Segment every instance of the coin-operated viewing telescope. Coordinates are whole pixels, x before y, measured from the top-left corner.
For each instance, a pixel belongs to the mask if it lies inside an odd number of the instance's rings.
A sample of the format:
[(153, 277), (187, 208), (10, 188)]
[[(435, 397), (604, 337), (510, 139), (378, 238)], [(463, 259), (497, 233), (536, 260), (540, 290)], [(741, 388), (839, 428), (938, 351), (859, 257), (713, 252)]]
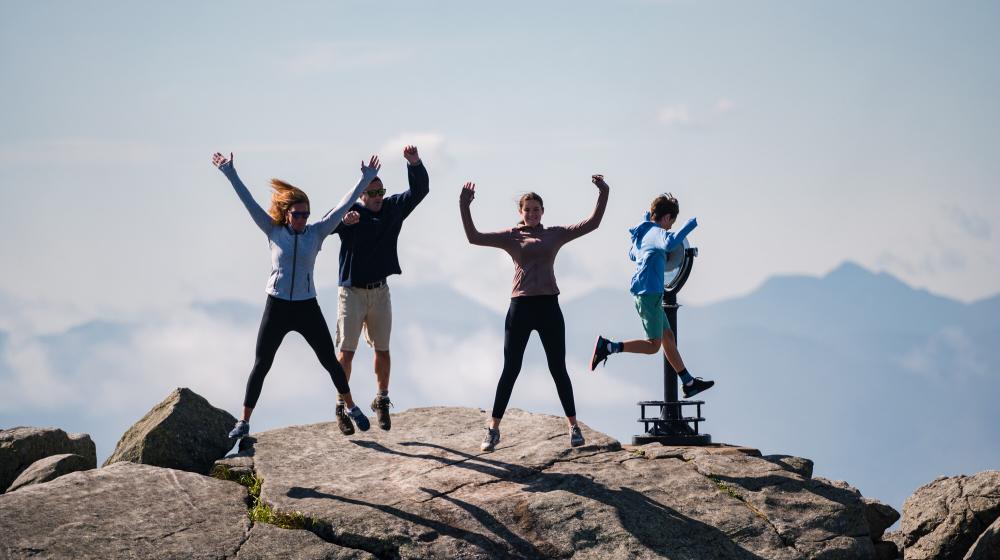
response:
[[(699, 423), (705, 421), (700, 410), (705, 401), (678, 401), (678, 386), (679, 382), (677, 373), (664, 356), (663, 364), (664, 380), (664, 401), (642, 401), (638, 403), (641, 416), (638, 421), (644, 424), (645, 434), (632, 436), (632, 444), (639, 445), (656, 442), (668, 445), (706, 445), (711, 443), (711, 435), (699, 433)], [(698, 249), (689, 245), (688, 240), (684, 239), (683, 244), (666, 254), (666, 268), (663, 298), (663, 307), (677, 342), (678, 333), (677, 312), (679, 307), (676, 296), (689, 278)], [(683, 407), (696, 407), (695, 415), (684, 417)], [(659, 407), (659, 416), (647, 416), (647, 407)]]

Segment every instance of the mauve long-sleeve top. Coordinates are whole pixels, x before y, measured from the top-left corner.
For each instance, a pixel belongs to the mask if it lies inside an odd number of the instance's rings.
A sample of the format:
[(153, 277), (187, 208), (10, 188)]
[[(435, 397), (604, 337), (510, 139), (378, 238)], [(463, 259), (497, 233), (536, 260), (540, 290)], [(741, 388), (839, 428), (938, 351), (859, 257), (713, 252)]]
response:
[(471, 201), (460, 197), (460, 208), (463, 226), (470, 244), (500, 248), (507, 252), (514, 262), (514, 273), (511, 297), (547, 295), (558, 295), (559, 291), (554, 272), (554, 262), (559, 249), (567, 243), (597, 229), (605, 211), (609, 193), (609, 187), (599, 187), (600, 193), (592, 215), (579, 223), (567, 226), (546, 227), (541, 224), (531, 227), (521, 224), (510, 229), (488, 233), (478, 232), (473, 222), (470, 209)]

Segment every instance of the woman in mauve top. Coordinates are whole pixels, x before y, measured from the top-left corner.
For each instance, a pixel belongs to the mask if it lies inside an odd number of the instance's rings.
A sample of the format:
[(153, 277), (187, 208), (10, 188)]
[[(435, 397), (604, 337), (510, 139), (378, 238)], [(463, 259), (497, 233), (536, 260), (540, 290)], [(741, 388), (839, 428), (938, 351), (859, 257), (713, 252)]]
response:
[(554, 260), (559, 249), (570, 241), (597, 229), (603, 216), (608, 198), (609, 188), (602, 175), (593, 175), (592, 181), (599, 191), (598, 201), (591, 216), (580, 223), (568, 226), (545, 227), (540, 223), (544, 210), (542, 198), (534, 192), (522, 195), (518, 204), (521, 221), (511, 229), (490, 233), (479, 232), (473, 223), (470, 207), (475, 195), (475, 184), (466, 182), (460, 196), (460, 210), (466, 236), (471, 244), (500, 248), (510, 255), (514, 263), (514, 275), (511, 299), (505, 322), (504, 353), (504, 366), (497, 388), (490, 424), (481, 447), (485, 452), (494, 450), (500, 439), (499, 426), (521, 368), (525, 349), (532, 330), (537, 330), (570, 428), (570, 444), (574, 447), (583, 445), (584, 439), (577, 423), (572, 387), (565, 363), (565, 323), (558, 302), (559, 291), (554, 274)]

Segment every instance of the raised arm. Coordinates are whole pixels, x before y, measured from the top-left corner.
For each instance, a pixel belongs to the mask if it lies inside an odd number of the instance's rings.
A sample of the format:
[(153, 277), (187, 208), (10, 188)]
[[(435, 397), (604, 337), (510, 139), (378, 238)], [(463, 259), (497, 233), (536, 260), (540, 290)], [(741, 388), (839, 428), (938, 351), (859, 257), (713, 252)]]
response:
[(689, 235), (691, 231), (697, 227), (697, 219), (692, 216), (676, 234), (666, 231), (664, 249), (667, 253), (679, 245), (683, 243), (684, 239)]
[(220, 153), (216, 152), (213, 157), (213, 163), (229, 180), (237, 194), (249, 213), (251, 217), (260, 229), (266, 234), (270, 234), (273, 227), (273, 221), (269, 214), (256, 202), (236, 172), (233, 163), (234, 160), (232, 152), (228, 159)]
[(419, 156), (417, 146), (409, 145), (403, 149), (403, 155), (407, 162), (407, 170), (409, 189), (402, 193), (389, 197), (389, 201), (395, 199), (395, 203), (401, 207), (405, 219), (413, 210), (429, 193), (429, 179), (428, 174)]
[(592, 176), (592, 183), (598, 188), (599, 192), (598, 200), (590, 217), (583, 221), (563, 228), (566, 233), (565, 241), (569, 241), (596, 230), (599, 226), (605, 212), (609, 194), (609, 186), (604, 180), (603, 175), (596, 174)]
[(362, 176), (358, 183), (352, 190), (345, 194), (339, 203), (320, 220), (314, 224), (322, 238), (329, 235), (335, 230), (361, 193), (377, 175), (380, 168), (379, 158), (373, 154), (367, 167), (362, 160), (361, 167)]
[(511, 236), (504, 232), (484, 233), (478, 231), (475, 226), (472, 219), (470, 207), (475, 195), (475, 183), (468, 182), (463, 186), (460, 196), (460, 211), (464, 230), (470, 244), (490, 247), (505, 248)]

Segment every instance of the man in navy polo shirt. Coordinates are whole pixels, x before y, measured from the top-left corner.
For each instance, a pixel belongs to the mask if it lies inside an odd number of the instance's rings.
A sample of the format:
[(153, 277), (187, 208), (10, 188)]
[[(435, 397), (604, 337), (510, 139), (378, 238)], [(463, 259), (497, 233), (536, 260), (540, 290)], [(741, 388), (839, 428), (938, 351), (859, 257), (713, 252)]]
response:
[[(407, 162), (409, 189), (405, 192), (386, 197), (384, 184), (378, 179), (373, 180), (333, 233), (340, 235), (338, 314), (336, 344), (340, 349), (338, 358), (349, 380), (353, 361), (362, 330), (369, 345), (374, 348), (374, 368), (377, 381), (378, 393), (371, 405), (381, 429), (389, 430), (391, 426), (389, 408), (392, 404), (388, 396), (390, 369), (389, 343), (391, 327), (391, 304), (387, 276), (401, 273), (398, 257), (397, 241), (404, 221), (429, 191), (429, 178), (415, 146), (406, 146), (402, 152)], [(336, 410), (338, 426), (343, 433), (349, 435), (355, 429), (345, 414), (343, 403), (338, 402)]]

